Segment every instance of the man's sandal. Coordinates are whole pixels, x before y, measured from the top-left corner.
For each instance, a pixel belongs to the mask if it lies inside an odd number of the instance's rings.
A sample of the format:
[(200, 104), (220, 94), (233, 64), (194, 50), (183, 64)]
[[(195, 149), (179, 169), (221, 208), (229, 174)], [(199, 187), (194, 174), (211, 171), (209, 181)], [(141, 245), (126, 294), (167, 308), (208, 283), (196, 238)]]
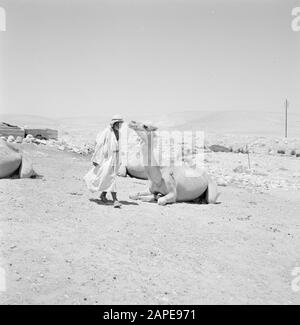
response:
[(113, 204), (114, 208), (119, 208), (123, 205), (118, 201), (117, 200), (113, 202), (115, 203)]

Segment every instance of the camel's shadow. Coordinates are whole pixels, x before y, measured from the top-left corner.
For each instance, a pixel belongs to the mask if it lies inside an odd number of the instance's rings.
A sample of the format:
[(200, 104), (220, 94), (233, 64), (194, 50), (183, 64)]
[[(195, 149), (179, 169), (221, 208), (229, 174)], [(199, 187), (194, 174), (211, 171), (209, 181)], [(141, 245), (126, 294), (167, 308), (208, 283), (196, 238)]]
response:
[[(110, 200), (106, 202), (101, 201), (103, 200), (97, 199), (92, 199), (94, 198), (90, 199), (89, 200), (89, 201), (95, 203), (99, 205), (113, 205), (113, 201)], [(133, 205), (137, 206), (139, 204), (137, 203), (128, 201), (124, 201), (120, 200), (119, 202), (123, 205), (125, 206), (128, 205)]]

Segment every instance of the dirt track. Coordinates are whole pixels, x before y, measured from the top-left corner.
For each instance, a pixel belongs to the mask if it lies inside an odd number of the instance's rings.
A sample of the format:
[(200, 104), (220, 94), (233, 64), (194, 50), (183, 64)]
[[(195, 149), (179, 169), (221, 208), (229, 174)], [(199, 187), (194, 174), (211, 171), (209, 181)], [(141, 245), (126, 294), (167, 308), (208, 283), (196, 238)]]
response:
[(0, 227), (2, 234), (0, 245), (3, 266), (7, 276), (7, 291), (0, 293), (0, 303), (7, 304), (203, 304), (216, 303), (221, 304), (268, 303), (292, 304), (300, 303), (300, 292), (292, 292), (291, 285), (293, 268), (300, 265), (300, 194), (295, 191), (271, 190), (266, 193), (259, 193), (249, 188), (240, 188), (232, 186), (221, 187), (222, 194), (218, 205), (201, 205), (182, 203), (163, 207), (150, 203), (135, 202), (128, 199), (129, 193), (144, 189), (146, 182), (127, 178), (119, 178), (118, 185), (120, 190), (119, 197), (123, 204), (122, 209), (101, 205), (96, 196), (87, 192), (82, 177), (90, 167), (89, 160), (77, 155), (60, 152), (44, 147), (27, 146), (26, 150), (31, 153), (37, 170), (44, 179), (0, 180)]

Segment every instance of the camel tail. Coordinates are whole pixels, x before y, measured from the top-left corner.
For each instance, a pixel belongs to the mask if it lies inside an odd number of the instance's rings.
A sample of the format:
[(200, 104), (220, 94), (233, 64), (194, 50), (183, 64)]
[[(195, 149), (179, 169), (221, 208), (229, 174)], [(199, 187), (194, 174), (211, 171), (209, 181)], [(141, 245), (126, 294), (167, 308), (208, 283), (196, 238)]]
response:
[(217, 200), (220, 194), (218, 191), (217, 185), (215, 181), (214, 181), (210, 178), (209, 177), (208, 183), (208, 187), (206, 193), (206, 200), (208, 204), (216, 204), (217, 202)]

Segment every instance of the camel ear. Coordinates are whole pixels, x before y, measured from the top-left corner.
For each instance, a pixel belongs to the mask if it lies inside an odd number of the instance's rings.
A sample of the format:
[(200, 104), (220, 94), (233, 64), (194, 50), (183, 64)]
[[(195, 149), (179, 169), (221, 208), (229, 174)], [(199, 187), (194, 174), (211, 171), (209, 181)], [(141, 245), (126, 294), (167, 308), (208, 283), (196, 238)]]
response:
[(157, 129), (157, 127), (150, 125), (149, 126), (144, 124), (143, 126), (145, 130), (151, 132), (152, 131), (156, 131)]

